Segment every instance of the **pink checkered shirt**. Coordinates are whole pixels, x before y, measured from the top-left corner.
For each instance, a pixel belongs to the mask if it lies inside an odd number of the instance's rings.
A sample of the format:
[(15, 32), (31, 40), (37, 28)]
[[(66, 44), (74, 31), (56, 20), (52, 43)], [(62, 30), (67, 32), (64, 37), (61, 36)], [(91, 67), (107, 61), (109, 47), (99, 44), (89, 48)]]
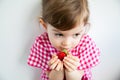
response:
[[(59, 51), (52, 46), (49, 40), (48, 35), (46, 32), (42, 34), (36, 38), (35, 42), (31, 48), (29, 57), (28, 58), (28, 64), (31, 66), (37, 67), (42, 69), (41, 78), (43, 80), (49, 80), (48, 76), (46, 75), (45, 71), (50, 70), (48, 66), (48, 63), (51, 58), (52, 55), (56, 53), (56, 55)], [(84, 35), (80, 41), (80, 42), (75, 48), (70, 51), (71, 54), (72, 52), (72, 55), (77, 56), (80, 58), (80, 64), (78, 68), (78, 70), (84, 70), (84, 78), (88, 78), (86, 79), (82, 79), (85, 80), (91, 80), (92, 78), (91, 68), (98, 64), (99, 62), (100, 51), (99, 50), (96, 46), (96, 45), (89, 36), (90, 35)]]

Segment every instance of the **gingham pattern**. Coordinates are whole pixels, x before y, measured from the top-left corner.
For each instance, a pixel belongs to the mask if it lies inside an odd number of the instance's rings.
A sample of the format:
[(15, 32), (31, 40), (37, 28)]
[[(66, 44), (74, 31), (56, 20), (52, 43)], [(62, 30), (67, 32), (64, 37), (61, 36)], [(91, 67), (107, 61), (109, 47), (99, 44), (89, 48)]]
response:
[[(56, 54), (60, 51), (57, 51), (51, 44), (48, 37), (48, 35), (46, 32), (36, 38), (35, 42), (32, 47), (30, 51), (30, 54), (28, 58), (28, 64), (31, 66), (37, 67), (42, 69), (42, 73), (41, 76), (42, 80), (49, 80), (46, 74), (45, 73), (46, 70), (49, 70), (48, 63), (48, 62), (51, 58), (51, 55)], [(100, 52), (98, 48), (96, 46), (94, 42), (88, 35), (84, 35), (80, 41), (80, 42), (74, 49), (69, 52), (73, 54), (71, 55), (78, 56), (80, 59), (80, 66), (77, 68), (80, 70), (84, 70), (84, 76), (88, 78), (88, 80), (91, 80), (92, 75), (91, 72), (91, 68), (99, 63), (99, 58)]]

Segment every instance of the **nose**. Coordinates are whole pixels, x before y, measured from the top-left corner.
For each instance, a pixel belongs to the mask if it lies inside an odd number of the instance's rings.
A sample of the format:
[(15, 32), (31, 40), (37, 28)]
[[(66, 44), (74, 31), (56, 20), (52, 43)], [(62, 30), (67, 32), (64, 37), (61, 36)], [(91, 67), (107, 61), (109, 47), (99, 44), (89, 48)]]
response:
[(70, 38), (65, 38), (62, 42), (62, 46), (66, 48), (70, 47), (70, 46), (72, 42)]

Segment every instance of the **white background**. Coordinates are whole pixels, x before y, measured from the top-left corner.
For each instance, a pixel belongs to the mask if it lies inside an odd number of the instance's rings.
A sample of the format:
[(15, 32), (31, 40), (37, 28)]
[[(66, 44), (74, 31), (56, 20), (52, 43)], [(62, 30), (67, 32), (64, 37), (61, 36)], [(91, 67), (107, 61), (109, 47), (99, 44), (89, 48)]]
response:
[[(0, 0), (0, 80), (39, 80), (40, 73), (40, 69), (31, 67), (27, 65), (27, 59), (29, 54), (29, 50), (31, 46), (34, 41), (35, 37), (43, 32), (43, 29), (40, 27), (38, 18), (41, 14), (41, 0)], [(89, 32), (89, 33), (94, 40), (101, 51), (101, 63), (97, 66), (92, 69), (93, 71), (93, 76), (94, 80), (120, 80), (119, 76), (120, 76), (120, 49), (120, 22), (120, 0), (89, 0), (90, 2), (90, 10), (91, 14), (90, 16), (91, 28)]]

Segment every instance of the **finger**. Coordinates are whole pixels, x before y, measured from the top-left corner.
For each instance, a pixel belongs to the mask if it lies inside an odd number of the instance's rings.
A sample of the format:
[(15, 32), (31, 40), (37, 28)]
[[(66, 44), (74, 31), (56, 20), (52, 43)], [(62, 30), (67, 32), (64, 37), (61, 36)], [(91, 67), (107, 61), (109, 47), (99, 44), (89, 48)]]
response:
[(80, 64), (80, 59), (76, 56), (70, 56), (71, 58), (74, 62), (72, 62), (73, 64), (74, 65), (78, 67)]
[(60, 60), (59, 60), (57, 65), (55, 69), (55, 70), (59, 71), (60, 70), (62, 65)]
[(68, 57), (65, 57), (63, 61), (66, 61), (72, 65), (77, 66), (78, 66), (79, 62), (77, 62), (72, 59)]
[(72, 71), (73, 71), (65, 62), (64, 65), (67, 71), (71, 72)]
[(77, 67), (66, 60), (62, 61), (64, 62), (64, 66), (65, 64), (69, 70), (70, 69), (75, 70)]
[(50, 69), (55, 69), (55, 68), (57, 65), (59, 60), (57, 59), (51, 66), (50, 64)]
[(61, 62), (61, 70), (63, 70), (63, 62)]
[(49, 66), (53, 64), (58, 58), (57, 56), (54, 56), (49, 62), (48, 64)]
[(66, 56), (68, 57), (74, 60), (74, 61), (78, 61), (79, 62), (80, 61), (79, 58), (70, 54), (71, 55)]

